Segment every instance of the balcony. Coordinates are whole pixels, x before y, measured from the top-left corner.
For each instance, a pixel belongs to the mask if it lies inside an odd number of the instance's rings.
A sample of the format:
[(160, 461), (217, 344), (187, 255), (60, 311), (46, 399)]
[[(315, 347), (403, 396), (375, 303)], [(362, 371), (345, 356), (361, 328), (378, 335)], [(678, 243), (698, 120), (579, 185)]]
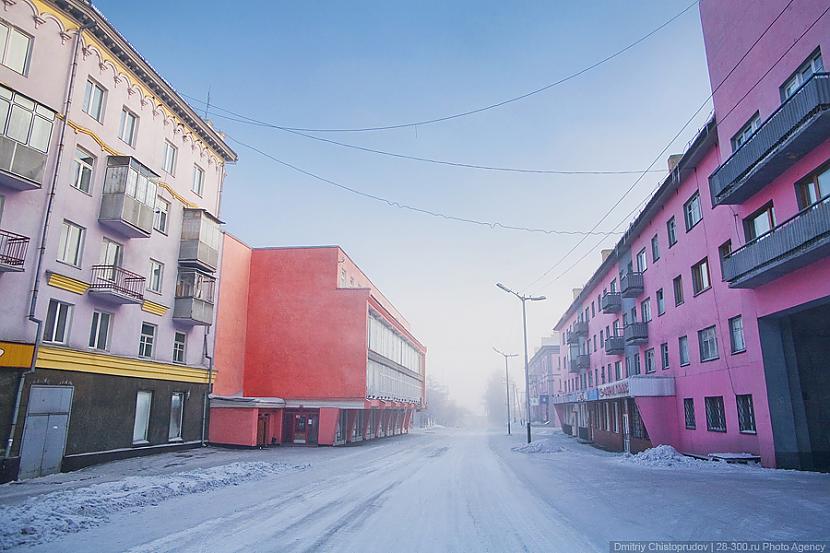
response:
[(624, 298), (635, 298), (643, 293), (644, 287), (643, 273), (639, 272), (629, 272), (622, 276), (620, 281), (621, 285), (621, 296)]
[(590, 367), (590, 356), (586, 354), (582, 354), (575, 357), (570, 360), (570, 372), (577, 373)]
[(24, 270), (25, 259), (29, 241), (30, 238), (0, 229), (0, 272), (20, 272)]
[(177, 322), (190, 325), (210, 326), (213, 322), (214, 302), (216, 279), (212, 276), (197, 270), (189, 269), (181, 269), (179, 272), (173, 311), (173, 319)]
[(571, 331), (568, 331), (566, 335), (566, 343), (570, 345), (579, 344), (580, 340), (579, 336), (575, 333)]
[(794, 164), (806, 153), (827, 139), (830, 134), (830, 76), (826, 72), (814, 75), (794, 94), (781, 105), (740, 148), (731, 155), (709, 178), (711, 194), (714, 205), (742, 203)]
[(604, 349), (606, 353), (611, 355), (615, 355), (624, 353), (625, 347), (625, 342), (623, 336), (610, 336), (605, 339)]
[(573, 333), (577, 336), (588, 336), (588, 321), (577, 321), (573, 327)]
[(0, 135), (0, 185), (17, 190), (32, 190), (41, 188), (44, 180), (47, 154), (29, 146), (20, 143), (5, 136)]
[(145, 238), (150, 236), (153, 226), (155, 201), (157, 194), (156, 180), (158, 176), (133, 158), (126, 156), (109, 156), (107, 163), (99, 222), (128, 238)]
[(613, 313), (618, 312), (622, 309), (621, 294), (617, 292), (604, 293), (601, 299), (601, 308), (603, 313)]
[(644, 343), (648, 341), (648, 324), (644, 322), (633, 322), (625, 326), (624, 331), (624, 340), (627, 345)]
[(145, 278), (118, 266), (112, 265), (97, 265), (92, 267), (92, 277), (88, 293), (103, 300), (119, 304), (139, 304), (143, 302), (143, 295), (145, 283)]
[(218, 262), (221, 233), (219, 229), (219, 221), (203, 209), (195, 209), (185, 208), (183, 216), (183, 223), (179, 256), (179, 265), (196, 268), (209, 272), (214, 272), (218, 266)]
[(830, 256), (830, 198), (826, 198), (803, 210), (793, 217), (785, 221), (767, 233), (746, 244), (733, 252), (723, 260), (723, 277), (732, 288), (755, 288), (820, 259)]

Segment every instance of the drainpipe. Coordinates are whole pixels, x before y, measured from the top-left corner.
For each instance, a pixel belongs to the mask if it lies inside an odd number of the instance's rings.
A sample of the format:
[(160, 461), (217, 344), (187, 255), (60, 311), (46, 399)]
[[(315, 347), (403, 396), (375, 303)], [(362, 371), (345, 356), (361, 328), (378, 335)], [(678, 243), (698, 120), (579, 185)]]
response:
[(208, 414), (209, 397), (212, 392), (213, 355), (208, 355), (208, 339), (210, 326), (205, 329), (203, 345), (203, 355), (208, 361), (208, 386), (203, 399), (203, 416), (201, 430), (201, 446), (206, 447), (206, 437)]
[(62, 120), (55, 165), (46, 206), (39, 245), (28, 314), (27, 319), (36, 325), (34, 347), (30, 367), (20, 375), (17, 388), (9, 433), (4, 454), (5, 459), (10, 458), (19, 417), (19, 411), (27, 375), (34, 373), (42, 336), (42, 328), (43, 322), (35, 316), (40, 285), (40, 277), (46, 246), (47, 236), (61, 163), (64, 146), (64, 140), (72, 99), (78, 63), (77, 59), (82, 37), (82, 32), (92, 24), (88, 23), (79, 27), (77, 33), (72, 55), (72, 62), (64, 105), (64, 116)]

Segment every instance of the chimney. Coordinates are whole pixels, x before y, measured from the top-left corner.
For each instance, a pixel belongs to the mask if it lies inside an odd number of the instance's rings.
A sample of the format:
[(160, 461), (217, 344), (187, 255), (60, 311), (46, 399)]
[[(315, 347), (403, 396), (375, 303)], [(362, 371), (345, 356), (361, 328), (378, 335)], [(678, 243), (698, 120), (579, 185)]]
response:
[(573, 299), (576, 300), (581, 292), (582, 292), (583, 288), (573, 288), (572, 291), (573, 295)]
[(674, 154), (669, 156), (668, 161), (668, 169), (671, 173), (677, 166), (681, 158), (683, 157), (682, 154)]
[(602, 251), (601, 249), (601, 254), (602, 262), (605, 262), (611, 255), (613, 253), (613, 249), (603, 249)]

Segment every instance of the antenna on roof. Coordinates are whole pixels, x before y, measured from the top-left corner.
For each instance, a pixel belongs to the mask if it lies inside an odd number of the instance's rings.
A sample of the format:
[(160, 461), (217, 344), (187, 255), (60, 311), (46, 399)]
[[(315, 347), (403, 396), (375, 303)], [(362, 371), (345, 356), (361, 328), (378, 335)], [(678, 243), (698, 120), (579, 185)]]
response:
[(210, 103), (210, 98), (211, 86), (209, 85), (208, 87), (207, 96), (204, 119), (207, 120), (208, 118)]

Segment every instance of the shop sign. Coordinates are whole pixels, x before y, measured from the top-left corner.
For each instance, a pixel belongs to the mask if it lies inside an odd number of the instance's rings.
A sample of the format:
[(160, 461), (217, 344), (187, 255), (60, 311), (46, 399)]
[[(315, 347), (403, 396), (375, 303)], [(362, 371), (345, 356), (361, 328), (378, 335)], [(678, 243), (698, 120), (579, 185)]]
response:
[(21, 343), (0, 341), (0, 367), (17, 368), (29, 368), (32, 362), (32, 358), (34, 354), (34, 344)]
[(607, 399), (619, 397), (629, 396), (630, 392), (628, 379), (604, 385), (598, 389), (599, 397), (602, 399)]

